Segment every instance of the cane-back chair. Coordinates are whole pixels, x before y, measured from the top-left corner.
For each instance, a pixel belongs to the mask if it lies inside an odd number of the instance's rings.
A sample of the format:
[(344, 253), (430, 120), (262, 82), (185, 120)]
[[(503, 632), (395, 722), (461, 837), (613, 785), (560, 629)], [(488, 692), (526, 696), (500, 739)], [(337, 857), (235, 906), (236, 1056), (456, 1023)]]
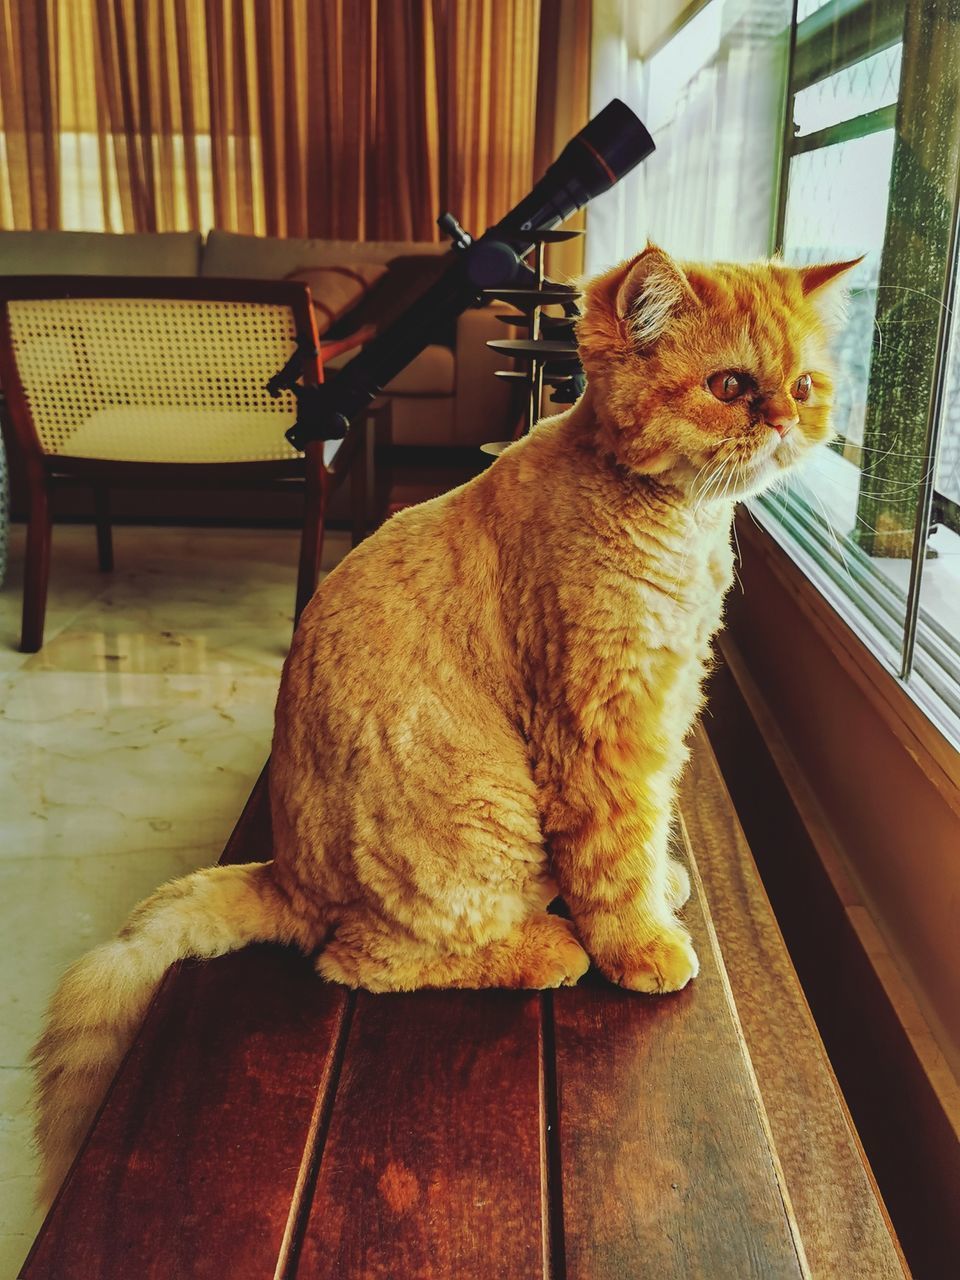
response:
[[(251, 487), (303, 485), (305, 500), (295, 612), (297, 617), (316, 586), (327, 494), (352, 465), (366, 460), (360, 428), (350, 432), (346, 440), (312, 444), (300, 454), (283, 437), (295, 414), (291, 395), (272, 400), (264, 385), (290, 358), (297, 334), (308, 335), (319, 348), (309, 291), (305, 283), (170, 278), (23, 277), (0, 280), (0, 383), (6, 398), (9, 429), (26, 477), (29, 505), (21, 648), (32, 653), (42, 645), (51, 538), (50, 491), (63, 480), (93, 484), (100, 568), (113, 568), (107, 491), (110, 485), (165, 487)], [(322, 379), (320, 357), (304, 359), (304, 381)]]

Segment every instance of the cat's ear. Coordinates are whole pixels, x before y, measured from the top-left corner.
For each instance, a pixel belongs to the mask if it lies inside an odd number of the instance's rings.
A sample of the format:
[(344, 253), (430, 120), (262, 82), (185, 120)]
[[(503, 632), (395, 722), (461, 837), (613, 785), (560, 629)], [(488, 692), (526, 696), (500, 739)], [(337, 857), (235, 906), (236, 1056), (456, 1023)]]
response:
[(866, 255), (864, 254), (852, 260), (819, 264), (798, 268), (804, 294), (810, 294), (818, 291), (843, 276), (861, 263)]
[(645, 350), (655, 343), (674, 319), (699, 303), (682, 269), (668, 254), (655, 245), (649, 246), (629, 264), (616, 295), (616, 313), (621, 328), (639, 350)]
[(848, 273), (862, 262), (866, 254), (852, 260), (819, 264), (798, 268), (803, 293), (810, 298), (825, 326), (832, 331), (839, 329), (846, 315), (848, 296), (848, 283), (846, 279)]

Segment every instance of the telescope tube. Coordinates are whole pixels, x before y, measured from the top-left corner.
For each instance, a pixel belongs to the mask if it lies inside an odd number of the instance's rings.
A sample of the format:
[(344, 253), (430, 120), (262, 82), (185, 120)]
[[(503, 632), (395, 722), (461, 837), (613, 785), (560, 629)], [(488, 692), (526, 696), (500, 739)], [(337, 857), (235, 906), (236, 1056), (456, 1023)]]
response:
[(285, 435), (293, 446), (301, 450), (309, 441), (344, 437), (350, 424), (427, 345), (438, 327), (452, 323), (465, 309), (480, 302), (485, 288), (504, 287), (530, 271), (520, 260), (535, 241), (524, 242), (522, 231), (548, 229), (612, 186), (651, 153), (655, 146), (643, 123), (621, 100), (615, 98), (569, 142), (528, 195), (478, 240), (455, 246), (447, 271), (386, 330), (365, 347), (329, 381), (316, 386), (293, 386), (298, 402), (298, 419)]

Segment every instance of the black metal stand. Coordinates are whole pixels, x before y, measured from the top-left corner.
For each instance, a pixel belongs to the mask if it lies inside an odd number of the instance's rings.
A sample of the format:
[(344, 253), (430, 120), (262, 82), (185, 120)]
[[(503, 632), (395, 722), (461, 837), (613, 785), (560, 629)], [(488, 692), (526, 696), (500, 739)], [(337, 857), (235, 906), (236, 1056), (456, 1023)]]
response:
[[(573, 404), (582, 392), (585, 382), (574, 335), (580, 292), (574, 286), (557, 284), (545, 278), (545, 251), (547, 244), (575, 238), (584, 233), (580, 231), (545, 230), (537, 233), (534, 270), (535, 286), (528, 289), (489, 290), (485, 296), (511, 303), (518, 312), (496, 317), (507, 325), (527, 328), (528, 336), (522, 339), (491, 340), (486, 344), (498, 352), (529, 363), (527, 371), (497, 370), (494, 376), (525, 381), (527, 389), (527, 411), (518, 421), (513, 440), (529, 432), (541, 416), (544, 384), (553, 388), (552, 402)], [(480, 446), (483, 452), (497, 457), (513, 441), (495, 441)], [(562, 305), (564, 317), (544, 314), (544, 307)]]

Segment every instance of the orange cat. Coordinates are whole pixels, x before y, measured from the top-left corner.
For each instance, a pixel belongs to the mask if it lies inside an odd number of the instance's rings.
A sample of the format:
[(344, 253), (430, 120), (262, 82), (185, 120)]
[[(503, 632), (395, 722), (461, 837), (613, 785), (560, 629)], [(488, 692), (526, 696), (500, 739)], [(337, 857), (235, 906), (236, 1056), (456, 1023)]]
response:
[[(777, 264), (680, 267), (654, 247), (589, 284), (578, 336), (589, 388), (576, 407), (540, 425), (474, 482), (393, 518), (328, 576), (305, 612), (286, 663), (279, 693), (271, 769), (274, 857), (269, 864), (205, 869), (161, 889), (137, 909), (120, 935), (74, 965), (56, 994), (35, 1055), (39, 1082), (39, 1136), (48, 1193), (55, 1190), (164, 970), (180, 957), (217, 955), (256, 940), (282, 940), (313, 954), (322, 977), (379, 992), (433, 986), (548, 987), (576, 983), (592, 959), (610, 980), (643, 993), (679, 990), (698, 972), (697, 955), (676, 913), (689, 895), (689, 875), (666, 854), (673, 797), (732, 566), (730, 527), (735, 499), (765, 487), (827, 436), (831, 393), (826, 347), (847, 263), (796, 270)], [(545, 910), (558, 889), (570, 907), (572, 923)]]

